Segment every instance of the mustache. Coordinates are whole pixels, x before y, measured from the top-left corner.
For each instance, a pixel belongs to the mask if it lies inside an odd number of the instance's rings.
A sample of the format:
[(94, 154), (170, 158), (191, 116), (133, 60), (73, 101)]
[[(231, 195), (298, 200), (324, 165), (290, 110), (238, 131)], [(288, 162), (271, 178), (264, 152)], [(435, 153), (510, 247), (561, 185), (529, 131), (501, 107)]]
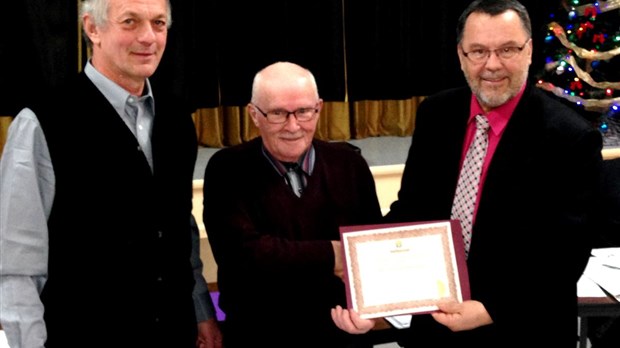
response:
[(507, 77), (507, 75), (505, 74), (483, 74), (479, 77), (482, 79), (489, 80), (497, 80), (502, 79)]

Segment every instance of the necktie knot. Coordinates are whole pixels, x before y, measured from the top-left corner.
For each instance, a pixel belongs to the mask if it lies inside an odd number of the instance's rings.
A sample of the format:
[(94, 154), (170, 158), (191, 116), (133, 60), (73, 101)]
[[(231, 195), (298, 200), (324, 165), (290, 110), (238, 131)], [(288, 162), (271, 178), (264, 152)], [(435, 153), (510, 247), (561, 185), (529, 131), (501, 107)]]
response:
[(488, 132), (490, 125), (486, 116), (482, 115), (477, 115), (475, 118), (476, 124), (476, 128), (484, 133)]
[(298, 170), (296, 169), (300, 166), (295, 162), (283, 162), (283, 164), (287, 170), (291, 171), (292, 170)]

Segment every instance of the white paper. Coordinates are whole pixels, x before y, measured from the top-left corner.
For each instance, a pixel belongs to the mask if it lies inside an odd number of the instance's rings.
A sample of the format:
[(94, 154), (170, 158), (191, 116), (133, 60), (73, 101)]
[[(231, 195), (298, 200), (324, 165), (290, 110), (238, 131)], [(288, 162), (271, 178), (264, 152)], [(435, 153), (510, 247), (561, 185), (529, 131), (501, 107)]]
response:
[(443, 247), (440, 234), (430, 236), (401, 239), (402, 245), (396, 253), (394, 249), (394, 240), (364, 243), (359, 243), (357, 246), (360, 275), (361, 282), (364, 301), (367, 306), (376, 306), (390, 303), (407, 301), (412, 298), (429, 299), (438, 299), (448, 296), (448, 276), (443, 258)]
[(0, 348), (10, 348), (8, 344), (8, 343), (5, 332), (2, 330), (0, 330)]
[(396, 315), (398, 316), (393, 316), (385, 317), (386, 320), (396, 328), (398, 329), (402, 329), (409, 328), (412, 317), (412, 315)]
[(598, 248), (592, 250), (592, 256), (596, 258), (600, 263), (609, 267), (614, 267), (620, 269), (620, 248)]
[[(603, 249), (593, 249), (592, 254), (582, 277), (586, 277), (595, 283), (617, 299), (620, 300), (620, 267), (616, 267), (616, 265), (620, 266), (620, 248), (605, 248)], [(584, 296), (579, 292), (579, 297), (595, 297), (597, 296)], [(603, 295), (598, 297), (604, 297), (607, 295), (603, 293)]]
[(577, 286), (578, 290), (578, 297), (592, 297), (594, 298), (599, 297), (605, 297), (607, 296), (604, 292), (600, 286), (587, 276), (582, 275), (578, 282)]

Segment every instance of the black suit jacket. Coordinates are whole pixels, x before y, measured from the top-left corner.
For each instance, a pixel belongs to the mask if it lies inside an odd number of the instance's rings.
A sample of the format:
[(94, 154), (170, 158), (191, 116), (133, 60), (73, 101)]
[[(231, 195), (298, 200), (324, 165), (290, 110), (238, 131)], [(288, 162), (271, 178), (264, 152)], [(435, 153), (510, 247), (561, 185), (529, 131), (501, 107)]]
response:
[[(494, 321), (492, 325), (468, 331), (453, 333), (427, 315), (415, 316), (410, 331), (415, 344), (426, 341), (434, 347), (458, 345), (464, 347), (500, 347), (508, 345), (525, 346), (536, 336), (536, 346), (574, 347), (577, 328), (577, 304), (576, 283), (588, 259), (590, 248), (588, 231), (601, 162), (601, 138), (599, 132), (576, 113), (536, 88), (527, 87), (506, 128), (488, 170), (478, 208), (467, 265), (469, 271), (472, 299), (482, 302)], [(416, 124), (398, 198), (386, 218), (390, 221), (418, 221), (449, 219), (458, 177), (463, 143), (470, 107), (471, 92), (464, 88), (442, 92), (426, 99), (419, 107)]]
[(597, 210), (601, 216), (597, 218), (597, 235), (593, 247), (597, 248), (616, 247), (620, 247), (620, 158), (611, 159), (603, 161), (602, 180), (600, 188), (601, 192), (600, 206)]

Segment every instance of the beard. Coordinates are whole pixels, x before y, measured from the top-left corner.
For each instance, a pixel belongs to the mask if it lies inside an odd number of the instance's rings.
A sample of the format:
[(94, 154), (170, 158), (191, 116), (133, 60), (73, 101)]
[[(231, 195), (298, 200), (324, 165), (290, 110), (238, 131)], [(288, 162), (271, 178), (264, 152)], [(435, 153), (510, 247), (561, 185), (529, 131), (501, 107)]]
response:
[(527, 69), (524, 73), (517, 75), (509, 76), (505, 76), (508, 80), (508, 86), (486, 87), (482, 85), (483, 78), (492, 79), (498, 78), (495, 76), (487, 76), (483, 75), (479, 77), (473, 78), (468, 73), (464, 74), (468, 84), (472, 92), (476, 97), (483, 109), (488, 110), (496, 108), (504, 104), (517, 95), (520, 91), (527, 78)]
[(494, 90), (486, 90), (482, 89), (476, 90), (472, 88), (472, 90), (481, 104), (486, 108), (490, 108), (491, 109), (496, 108), (504, 104), (509, 100), (516, 95), (509, 90), (502, 92)]

